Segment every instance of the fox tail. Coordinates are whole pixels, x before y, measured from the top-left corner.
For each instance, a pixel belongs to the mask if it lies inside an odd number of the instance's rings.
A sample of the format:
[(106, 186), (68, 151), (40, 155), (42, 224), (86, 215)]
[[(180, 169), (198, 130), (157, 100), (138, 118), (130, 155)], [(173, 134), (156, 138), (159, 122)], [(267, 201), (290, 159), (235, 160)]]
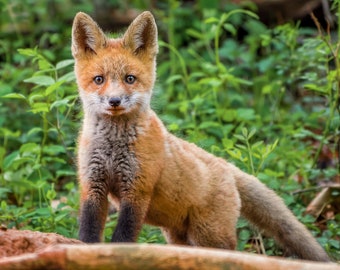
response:
[(290, 210), (286, 206), (281, 198), (263, 184), (256, 178), (243, 172), (236, 168), (235, 171), (236, 184), (240, 193), (241, 201), (241, 215), (267, 234), (275, 239), (282, 247), (286, 248), (290, 255), (294, 255), (302, 259), (316, 261), (322, 261), (326, 262), (331, 260), (327, 254), (301, 222), (300, 223)]

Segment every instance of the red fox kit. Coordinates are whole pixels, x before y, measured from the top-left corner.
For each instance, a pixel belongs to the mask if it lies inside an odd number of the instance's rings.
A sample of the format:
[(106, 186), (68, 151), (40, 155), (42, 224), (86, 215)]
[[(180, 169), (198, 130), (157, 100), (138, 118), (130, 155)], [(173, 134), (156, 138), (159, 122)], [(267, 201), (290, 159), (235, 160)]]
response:
[(109, 196), (119, 211), (118, 223), (112, 236), (112, 242), (131, 242), (136, 240), (144, 222), (160, 227), (168, 243), (218, 248), (235, 249), (236, 243), (236, 223), (240, 214), (271, 236), (292, 254), (304, 259), (319, 261), (329, 261), (329, 257), (307, 230), (286, 207), (282, 200), (256, 178), (245, 173), (233, 165), (204, 151), (200, 148), (169, 133), (155, 113), (149, 107), (156, 74), (156, 56), (158, 51), (157, 28), (153, 17), (150, 12), (144, 12), (135, 19), (121, 38), (109, 39), (93, 20), (85, 13), (78, 13), (74, 20), (72, 32), (72, 53), (75, 59), (75, 70), (79, 92), (83, 105), (84, 119), (79, 138), (78, 163), (78, 171), (81, 194), (80, 227), (79, 239), (86, 242), (100, 242), (107, 214)]

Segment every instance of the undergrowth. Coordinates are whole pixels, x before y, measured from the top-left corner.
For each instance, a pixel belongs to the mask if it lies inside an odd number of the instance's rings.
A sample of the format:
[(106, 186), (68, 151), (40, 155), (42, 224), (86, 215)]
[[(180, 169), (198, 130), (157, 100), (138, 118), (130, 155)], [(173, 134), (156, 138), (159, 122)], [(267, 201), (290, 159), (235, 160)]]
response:
[[(339, 260), (340, 254), (340, 212), (326, 210), (317, 217), (304, 214), (306, 207), (323, 185), (328, 185), (339, 181), (340, 170), (338, 156), (340, 119), (339, 114), (339, 33), (322, 29), (315, 18), (314, 28), (300, 28), (299, 22), (280, 25), (270, 29), (260, 22), (255, 13), (230, 4), (218, 9), (212, 9), (206, 0), (192, 6), (181, 5), (179, 1), (169, 1), (154, 11), (160, 31), (160, 52), (158, 60), (158, 79), (154, 92), (153, 107), (165, 123), (170, 131), (196, 144), (210, 152), (227, 159), (257, 177), (281, 196), (288, 206), (316, 237), (330, 255)], [(0, 97), (0, 223), (10, 228), (28, 229), (59, 233), (69, 237), (77, 237), (78, 198), (74, 155), (81, 114), (77, 94), (70, 50), (70, 30), (72, 19), (77, 10), (93, 11), (93, 6), (85, 1), (77, 6), (68, 1), (61, 13), (65, 16), (57, 23), (44, 15), (45, 1), (37, 1), (33, 8), (26, 0), (28, 13), (19, 8), (22, 1), (5, 1), (1, 1), (2, 9), (0, 49)], [(279, 255), (283, 252), (273, 242), (252, 229), (241, 219), (238, 225), (239, 242), (237, 249)], [(164, 239), (157, 228), (145, 226), (138, 241), (164, 243)], [(106, 240), (110, 239), (116, 220), (116, 214), (112, 214), (105, 230)], [(34, 21), (21, 19), (28, 14), (42, 20), (35, 28)], [(339, 1), (333, 1), (334, 14), (338, 14)], [(339, 200), (339, 191), (334, 189), (332, 197)], [(138, 6), (143, 5), (137, 1), (131, 1)], [(21, 26), (28, 21), (27, 29)]]

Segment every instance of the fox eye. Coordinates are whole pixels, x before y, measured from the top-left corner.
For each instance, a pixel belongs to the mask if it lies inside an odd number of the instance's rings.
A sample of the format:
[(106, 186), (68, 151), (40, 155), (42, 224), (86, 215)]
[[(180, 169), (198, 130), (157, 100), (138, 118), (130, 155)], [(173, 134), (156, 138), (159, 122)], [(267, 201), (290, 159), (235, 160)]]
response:
[(95, 76), (93, 79), (93, 80), (97, 85), (101, 85), (104, 81), (104, 77), (102, 76)]
[(126, 75), (125, 80), (125, 82), (129, 84), (133, 84), (135, 82), (136, 78), (134, 75)]

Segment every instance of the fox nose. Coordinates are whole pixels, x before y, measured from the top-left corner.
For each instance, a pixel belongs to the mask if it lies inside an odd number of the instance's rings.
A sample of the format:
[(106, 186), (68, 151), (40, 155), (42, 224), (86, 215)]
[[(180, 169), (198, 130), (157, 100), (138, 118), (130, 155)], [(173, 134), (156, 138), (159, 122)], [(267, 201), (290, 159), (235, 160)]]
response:
[(118, 107), (121, 103), (121, 98), (119, 97), (113, 97), (108, 100), (110, 101), (108, 101), (110, 106), (114, 107)]

